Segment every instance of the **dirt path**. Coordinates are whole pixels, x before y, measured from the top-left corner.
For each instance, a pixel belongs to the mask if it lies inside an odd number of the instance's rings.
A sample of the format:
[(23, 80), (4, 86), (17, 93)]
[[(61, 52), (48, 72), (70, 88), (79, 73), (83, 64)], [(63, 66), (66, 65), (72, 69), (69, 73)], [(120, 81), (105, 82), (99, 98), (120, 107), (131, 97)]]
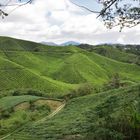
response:
[[(65, 103), (64, 103), (61, 105), (49, 115), (35, 122), (32, 122), (35, 124), (40, 123), (48, 119), (50, 119), (58, 113), (65, 107)], [(0, 139), (1, 140), (3, 140), (7, 138), (16, 132), (17, 132), (23, 128), (25, 126), (23, 126), (19, 128), (10, 133), (5, 136), (1, 138)]]
[[(57, 114), (58, 112), (59, 114), (59, 110), (60, 111), (64, 108), (65, 104), (64, 102), (61, 106), (60, 106), (49, 115), (43, 118), (42, 119), (35, 122), (33, 123), (35, 124), (40, 123), (46, 120), (51, 118)], [(1, 140), (1, 139), (0, 138), (0, 140)]]

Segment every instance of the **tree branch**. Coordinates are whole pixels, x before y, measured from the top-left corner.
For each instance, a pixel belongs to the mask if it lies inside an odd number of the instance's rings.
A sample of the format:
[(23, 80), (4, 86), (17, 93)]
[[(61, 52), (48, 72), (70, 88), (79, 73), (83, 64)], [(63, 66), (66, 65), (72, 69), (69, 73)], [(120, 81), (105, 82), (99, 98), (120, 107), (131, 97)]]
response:
[(101, 13), (99, 11), (95, 11), (90, 9), (85, 6), (79, 5), (73, 2), (73, 1), (69, 1), (72, 3), (77, 6), (86, 10), (93, 13), (99, 13), (97, 14)]
[(101, 11), (97, 18), (99, 17), (107, 11), (107, 9), (108, 9), (118, 0), (113, 0), (105, 9), (101, 10)]
[(34, 0), (28, 0), (27, 2), (20, 4), (0, 4), (0, 7), (4, 7), (13, 6), (23, 6), (27, 4), (32, 2)]

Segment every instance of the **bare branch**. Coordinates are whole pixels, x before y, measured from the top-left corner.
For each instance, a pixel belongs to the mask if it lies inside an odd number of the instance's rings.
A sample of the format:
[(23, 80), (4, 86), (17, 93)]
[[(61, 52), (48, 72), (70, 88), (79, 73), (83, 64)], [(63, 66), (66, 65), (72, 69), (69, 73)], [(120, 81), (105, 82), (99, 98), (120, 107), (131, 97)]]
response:
[[(6, 15), (7, 16), (20, 7), (21, 7), (30, 3), (32, 3), (33, 0), (29, 0), (26, 2), (20, 4), (16, 3), (14, 4), (10, 4), (11, 0), (10, 0), (5, 4), (0, 4), (0, 9), (1, 7), (0, 12), (0, 17), (1, 15), (3, 19)], [(13, 6), (18, 6), (16, 7), (11, 11), (9, 13), (3, 12), (5, 11), (1, 9), (4, 9), (6, 7), (12, 7)], [(20, 2), (21, 0), (18, 1)]]
[(77, 6), (86, 10), (93, 13), (100, 13), (100, 11), (96, 11), (92, 10), (85, 6), (79, 5), (75, 3), (72, 1), (70, 2)]
[(97, 18), (99, 17), (107, 11), (107, 9), (108, 9), (118, 0), (116, 0), (110, 1), (110, 4), (108, 6), (101, 10), (101, 11)]
[[(116, 26), (120, 26), (121, 31), (123, 29), (121, 28), (128, 27), (130, 28), (135, 26), (139, 24), (140, 24), (140, 0), (128, 0), (130, 1), (122, 0), (96, 0), (97, 2), (97, 4), (101, 4), (102, 6), (102, 10), (98, 11), (94, 10), (91, 9), (86, 6), (82, 5), (80, 5), (76, 3), (71, 0), (70, 1), (71, 3), (92, 13), (94, 13), (98, 14), (97, 18), (99, 18), (99, 17), (104, 21), (104, 25), (108, 28), (110, 29)], [(17, 9), (22, 6), (26, 5), (30, 3), (32, 3), (33, 0), (28, 0), (27, 2), (21, 3), (16, 3), (12, 4), (11, 1), (12, 0), (7, 0), (9, 1), (5, 4), (0, 4), (0, 16), (3, 18), (9, 14), (10, 14)], [(12, 7), (13, 5), (14, 9), (8, 13), (5, 12), (4, 8), (6, 7), (10, 7), (10, 6)], [(21, 2), (21, 0), (18, 1)]]
[(98, 14), (97, 18), (101, 17), (102, 21), (103, 20), (106, 27), (111, 29), (112, 28), (116, 26), (120, 26), (120, 30), (121, 30), (125, 27), (129, 27), (130, 28), (135, 26), (139, 24), (140, 24), (140, 0), (131, 0), (127, 1), (123, 0), (97, 0), (97, 3), (102, 5), (103, 7), (101, 11), (96, 11), (92, 10), (85, 6), (80, 6), (82, 5), (77, 4), (72, 1), (71, 2), (77, 6), (85, 9), (89, 11), (90, 12), (94, 13), (98, 13), (99, 15)]

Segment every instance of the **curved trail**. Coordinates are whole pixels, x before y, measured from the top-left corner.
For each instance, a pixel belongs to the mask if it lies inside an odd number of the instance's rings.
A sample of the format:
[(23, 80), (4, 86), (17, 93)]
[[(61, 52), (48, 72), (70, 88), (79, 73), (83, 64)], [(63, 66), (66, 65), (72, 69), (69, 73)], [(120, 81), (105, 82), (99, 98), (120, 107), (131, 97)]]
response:
[[(33, 123), (35, 124), (40, 123), (46, 120), (51, 118), (57, 114), (58, 112), (59, 114), (59, 110), (60, 111), (64, 108), (65, 104), (64, 102), (62, 105), (61, 105), (49, 115)], [(0, 138), (0, 140), (1, 140), (1, 139)]]
[[(65, 103), (61, 103), (63, 104), (61, 105), (49, 115), (35, 122), (32, 123), (36, 124), (39, 123), (51, 118), (61, 111), (65, 106)], [(16, 132), (17, 132), (23, 128), (25, 126), (20, 126), (22, 127), (18, 128), (12, 132), (1, 138), (0, 139), (1, 140), (3, 140), (7, 138)]]

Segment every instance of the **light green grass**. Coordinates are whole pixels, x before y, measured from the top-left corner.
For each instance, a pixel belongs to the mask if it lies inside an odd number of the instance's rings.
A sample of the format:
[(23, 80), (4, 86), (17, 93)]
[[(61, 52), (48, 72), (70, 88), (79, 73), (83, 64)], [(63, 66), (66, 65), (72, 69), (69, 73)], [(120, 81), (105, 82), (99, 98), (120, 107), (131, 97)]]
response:
[(34, 101), (42, 98), (40, 97), (28, 95), (24, 95), (22, 96), (10, 96), (4, 97), (0, 99), (0, 107), (2, 110), (6, 110), (7, 109), (12, 108), (17, 105), (24, 102)]
[[(47, 46), (32, 42), (20, 40), (4, 37), (0, 37), (0, 93), (5, 96), (12, 95), (9, 91), (20, 90), (27, 91), (30, 89), (36, 91), (41, 91), (45, 97), (61, 98), (75, 89), (86, 83), (91, 84), (94, 88), (99, 87), (100, 88), (111, 79), (113, 75), (117, 73), (120, 75), (121, 81), (129, 83), (129, 87), (109, 91), (97, 94), (93, 93), (90, 95), (73, 99), (69, 101), (63, 111), (58, 114), (53, 118), (51, 120), (45, 121), (39, 124), (29, 123), (31, 116), (30, 111), (26, 112), (19, 111), (12, 114), (9, 119), (2, 121), (3, 124), (1, 133), (5, 134), (9, 132), (11, 128), (17, 128), (16, 122), (21, 122), (20, 125), (25, 123), (27, 120), (28, 124), (20, 131), (7, 139), (23, 140), (26, 139), (30, 140), (34, 139), (47, 140), (65, 139), (69, 138), (73, 139), (73, 136), (78, 135), (82, 138), (88, 139), (86, 134), (93, 133), (89, 129), (94, 126), (90, 124), (94, 124), (98, 131), (100, 129), (98, 123), (103, 119), (104, 121), (106, 114), (101, 120), (97, 115), (98, 111), (102, 110), (105, 111), (111, 109), (110, 115), (119, 116), (122, 110), (130, 105), (139, 100), (139, 85), (135, 86), (130, 86), (140, 83), (140, 67), (135, 64), (126, 63), (129, 59), (135, 60), (135, 56), (125, 53), (125, 54), (109, 48), (109, 56), (106, 57), (94, 52), (90, 52), (73, 46), (64, 47), (52, 46)], [(5, 97), (0, 99), (0, 108), (7, 109), (25, 101), (36, 100), (41, 97), (24, 95), (26, 96), (13, 96)], [(24, 121), (25, 116), (28, 118)]]
[[(89, 83), (93, 85), (93, 87), (100, 87), (110, 79), (115, 73), (119, 73), (121, 80), (126, 81), (131, 81), (128, 83), (138, 83), (140, 80), (140, 67), (134, 64), (122, 63), (118, 58), (118, 61), (100, 55), (92, 52), (89, 52), (73, 46), (64, 47), (52, 46), (47, 46), (39, 44), (32, 42), (3, 37), (1, 37), (0, 40), (0, 83), (1, 81), (0, 88), (1, 91), (7, 90), (24, 89), (33, 89), (42, 91), (47, 93), (45, 94), (51, 96), (61, 97), (66, 94), (71, 90), (77, 88), (84, 83)], [(37, 48), (39, 50), (34, 50)]]

